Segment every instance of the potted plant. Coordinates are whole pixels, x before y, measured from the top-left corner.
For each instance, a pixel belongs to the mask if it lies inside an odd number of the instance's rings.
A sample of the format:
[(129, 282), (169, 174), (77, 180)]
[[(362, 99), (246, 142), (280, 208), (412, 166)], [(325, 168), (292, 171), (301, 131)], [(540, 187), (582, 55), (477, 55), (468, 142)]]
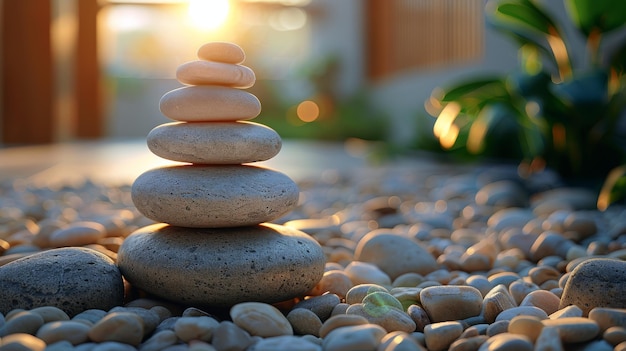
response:
[[(444, 90), (436, 89), (429, 100), (432, 113), (437, 118), (433, 132), (445, 149), (464, 148), (471, 154), (515, 158), (530, 172), (547, 166), (557, 171), (566, 179), (596, 179), (606, 176), (613, 169), (626, 162), (625, 114), (626, 102), (626, 40), (608, 41), (626, 26), (626, 2), (607, 0), (564, 0), (568, 18), (585, 42), (586, 63), (573, 61), (573, 47), (558, 22), (539, 4), (531, 0), (502, 0), (488, 2), (486, 8), (487, 21), (499, 31), (513, 39), (519, 46), (519, 66), (516, 71), (501, 76), (481, 77), (455, 85)], [(618, 198), (620, 193), (613, 188), (614, 198)]]

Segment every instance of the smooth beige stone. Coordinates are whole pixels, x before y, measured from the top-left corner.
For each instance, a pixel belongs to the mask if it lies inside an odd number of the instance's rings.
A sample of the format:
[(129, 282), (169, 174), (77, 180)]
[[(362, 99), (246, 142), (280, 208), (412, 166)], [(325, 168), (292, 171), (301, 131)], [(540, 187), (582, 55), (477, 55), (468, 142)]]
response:
[(490, 338), (484, 343), (480, 346), (479, 351), (507, 351), (511, 350), (520, 351), (533, 351), (533, 344), (526, 336), (509, 333), (500, 333)]
[(88, 335), (90, 328), (89, 326), (80, 322), (63, 320), (65, 321), (59, 321), (47, 323), (45, 324), (37, 331), (36, 336), (48, 344), (51, 344), (63, 340), (68, 341), (73, 345), (77, 345), (85, 342), (89, 339)]
[(234, 88), (218, 86), (187, 86), (170, 91), (163, 95), (159, 103), (160, 111), (167, 117), (176, 121), (197, 122), (226, 121), (248, 120), (257, 117), (261, 110), (261, 105), (257, 97), (245, 91)]
[(566, 343), (575, 343), (588, 341), (594, 339), (600, 332), (600, 327), (596, 322), (590, 319), (581, 317), (567, 317), (569, 318), (549, 319), (541, 320), (545, 327), (554, 327), (558, 328), (561, 340)]
[(268, 337), (286, 335), (293, 335), (293, 329), (287, 318), (275, 307), (266, 303), (254, 302), (245, 302), (234, 305), (231, 309), (229, 313), (232, 319), (233, 323), (245, 330), (253, 336)]
[(183, 341), (188, 342), (192, 340), (197, 340), (210, 341), (213, 335), (213, 333), (219, 324), (217, 320), (211, 317), (205, 316), (198, 316), (196, 317), (182, 317), (178, 319), (174, 325), (174, 331), (177, 337)]
[(201, 61), (192, 61), (183, 64), (178, 67), (176, 71), (176, 77), (180, 83), (192, 85), (216, 85), (227, 86), (237, 88), (248, 88), (254, 85), (256, 78), (253, 70), (246, 66), (240, 65), (217, 62)]
[(420, 291), (420, 299), (423, 307), (429, 315), (430, 319), (433, 323), (454, 320), (458, 320), (476, 316), (480, 314), (482, 307), (482, 302), (483, 298), (479, 290), (470, 286), (434, 286), (425, 288)]
[(525, 316), (533, 316), (542, 319), (547, 319), (548, 317), (544, 310), (537, 307), (531, 306), (518, 306), (505, 310), (499, 314), (496, 318), (496, 322), (499, 321), (511, 321), (514, 317), (522, 315)]
[(370, 263), (357, 261), (353, 261), (347, 265), (344, 271), (354, 285), (368, 284), (385, 285), (391, 285), (391, 280), (388, 275), (375, 265)]
[(345, 326), (334, 329), (324, 338), (322, 346), (324, 350), (332, 351), (351, 350), (376, 350), (382, 339), (387, 333), (381, 326), (374, 324), (365, 324), (363, 325)]
[(152, 153), (168, 160), (201, 164), (240, 164), (267, 160), (277, 155), (281, 148), (282, 142), (280, 137), (273, 129), (257, 123), (243, 122), (221, 122), (195, 123), (175, 122), (160, 125), (151, 130), (147, 137), (147, 145)]
[(323, 323), (319, 331), (319, 337), (323, 338), (329, 333), (333, 330), (341, 327), (368, 324), (368, 320), (364, 317), (359, 315), (353, 314), (341, 314), (332, 316), (327, 320)]
[(367, 234), (359, 241), (354, 253), (354, 260), (370, 263), (375, 265), (388, 275), (392, 280), (405, 273), (413, 272), (425, 275), (437, 269), (437, 262), (429, 252), (416, 241), (404, 236), (392, 233), (387, 229), (377, 229)]
[(539, 336), (541, 332), (544, 325), (539, 318), (532, 316), (525, 316), (522, 315), (514, 317), (509, 323), (508, 328), (509, 333), (524, 335), (534, 342)]
[(301, 296), (312, 288), (322, 278), (325, 260), (321, 246), (311, 237), (299, 231), (274, 224), (266, 223), (261, 225), (232, 228), (202, 229), (186, 228), (157, 224), (142, 228), (127, 237), (118, 254), (118, 266), (128, 281), (134, 286), (152, 294), (184, 305), (205, 306), (229, 306), (246, 301), (260, 301), (273, 303)]
[(544, 326), (541, 331), (535, 343), (535, 351), (563, 351), (563, 346), (559, 335), (559, 331), (557, 327), (549, 326)]
[(46, 348), (46, 343), (42, 340), (32, 335), (24, 333), (16, 333), (2, 338), (0, 345), (0, 351), (28, 350), (29, 351), (44, 351)]
[(203, 45), (197, 50), (197, 57), (203, 60), (235, 64), (242, 63), (245, 59), (245, 53), (241, 47), (236, 44), (228, 42), (210, 42)]
[(618, 308), (614, 308), (596, 307), (589, 312), (588, 318), (598, 323), (602, 332), (609, 328), (615, 326), (626, 328), (626, 309)]
[(549, 291), (543, 290), (537, 290), (529, 293), (523, 300), (520, 304), (520, 306), (532, 306), (537, 307), (545, 311), (549, 315), (558, 311), (559, 307), (560, 301), (559, 297)]
[(49, 245), (53, 247), (80, 246), (94, 243), (106, 235), (105, 228), (101, 223), (86, 221), (82, 221), (73, 223), (63, 228), (57, 230), (52, 233), (49, 238)]
[(158, 168), (145, 172), (136, 179), (132, 187), (131, 195), (136, 208), (145, 216), (156, 221), (184, 227), (217, 228), (253, 225), (274, 220), (285, 214), (296, 206), (299, 198), (299, 190), (295, 182), (282, 173), (267, 168), (243, 165), (209, 166), (183, 165)]
[(452, 343), (463, 333), (463, 327), (461, 323), (457, 321), (450, 321), (448, 322), (442, 322), (429, 324), (424, 328), (425, 342), (429, 351), (442, 351), (447, 350)]
[(89, 338), (93, 341), (99, 343), (107, 341), (114, 341), (136, 346), (142, 341), (144, 334), (142, 319), (136, 314), (128, 312), (113, 312), (108, 314), (91, 327), (88, 333)]
[(583, 313), (581, 309), (578, 306), (574, 305), (570, 305), (551, 314), (549, 316), (550, 319), (555, 319), (571, 317), (582, 317)]

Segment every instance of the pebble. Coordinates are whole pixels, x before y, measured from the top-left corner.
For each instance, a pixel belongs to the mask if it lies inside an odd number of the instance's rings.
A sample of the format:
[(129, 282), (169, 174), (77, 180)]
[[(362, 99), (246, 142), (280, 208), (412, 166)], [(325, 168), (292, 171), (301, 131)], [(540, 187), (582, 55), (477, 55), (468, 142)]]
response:
[(274, 336), (289, 335), (293, 335), (293, 328), (287, 319), (278, 309), (271, 305), (257, 302), (245, 302), (234, 305), (230, 310), (230, 316), (235, 324), (243, 329), (253, 336), (269, 337)]
[(252, 94), (245, 91), (234, 88), (217, 86), (187, 86), (170, 91), (163, 95), (159, 101), (159, 105), (161, 113), (172, 120), (186, 122), (207, 122), (249, 120), (258, 116), (261, 110), (261, 105), (257, 97)]
[(319, 332), (322, 325), (322, 321), (320, 319), (315, 313), (308, 309), (302, 308), (294, 308), (288, 313), (286, 317), (292, 327), (295, 334), (298, 335), (308, 335), (319, 336)]
[(106, 310), (122, 304), (124, 296), (123, 283), (121, 273), (111, 259), (93, 250), (76, 247), (47, 250), (27, 256), (0, 267), (0, 301), (0, 313), (5, 313), (16, 308), (30, 309), (45, 306), (54, 306), (60, 308), (69, 315), (74, 315), (91, 308), (102, 309)]
[(48, 244), (53, 247), (80, 246), (95, 243), (106, 235), (105, 227), (101, 224), (96, 222), (91, 222), (84, 221), (73, 223), (63, 228), (61, 228), (51, 233), (48, 240)]
[(195, 165), (181, 165), (153, 169), (143, 173), (134, 182), (132, 188), (132, 200), (138, 210), (147, 217), (156, 221), (184, 227), (218, 228), (254, 225), (276, 219), (294, 208), (298, 202), (299, 190), (296, 184), (287, 176), (280, 172), (258, 166), (244, 165), (203, 166)]
[(508, 332), (515, 334), (523, 335), (529, 338), (533, 343), (537, 340), (543, 329), (544, 325), (540, 319), (536, 317), (532, 316), (521, 315), (517, 316), (510, 320), (508, 327)]
[(137, 346), (141, 343), (144, 334), (142, 321), (140, 317), (133, 313), (127, 312), (113, 312), (108, 314), (92, 326), (88, 333), (89, 339), (95, 342), (100, 343), (111, 341), (130, 345)]
[(269, 160), (278, 154), (281, 148), (282, 142), (280, 137), (273, 129), (254, 122), (239, 121), (235, 122), (188, 123), (177, 122), (162, 124), (151, 130), (147, 137), (147, 144), (150, 151), (156, 155), (169, 160), (199, 164), (238, 164)]
[(541, 320), (544, 326), (556, 327), (558, 329), (561, 340), (565, 343), (576, 343), (588, 341), (594, 339), (599, 334), (600, 330), (599, 326), (595, 321), (581, 317), (566, 317), (568, 318), (550, 319)]
[(35, 335), (37, 331), (44, 323), (44, 319), (39, 314), (28, 311), (19, 311), (7, 316), (5, 324), (0, 329), (0, 338), (11, 334), (20, 333)]
[(324, 338), (322, 346), (324, 351), (355, 351), (376, 350), (382, 339), (388, 332), (380, 326), (375, 324), (363, 324), (365, 325), (346, 326), (334, 329)]
[(486, 341), (479, 347), (478, 351), (513, 351), (511, 350), (520, 351), (533, 351), (533, 344), (526, 336), (508, 333), (501, 333), (490, 338)]
[(537, 290), (531, 292), (524, 298), (520, 304), (520, 306), (534, 306), (539, 308), (545, 311), (549, 315), (556, 312), (559, 308), (560, 298), (554, 294), (548, 291), (544, 290)]
[(330, 317), (334, 307), (338, 305), (341, 301), (340, 297), (334, 294), (329, 293), (324, 295), (314, 296), (307, 299), (303, 300), (299, 302), (294, 306), (293, 305), (293, 310), (298, 309), (306, 309), (312, 311), (321, 321), (325, 321)]
[(601, 331), (604, 331), (611, 327), (617, 326), (618, 327), (626, 328), (626, 309), (608, 308), (600, 307), (596, 307), (589, 312), (588, 317), (599, 325)]
[(367, 295), (363, 300), (363, 303), (352, 304), (345, 313), (358, 315), (366, 318), (370, 323), (379, 325), (389, 332), (396, 331), (413, 332), (416, 328), (415, 322), (405, 313), (400, 302), (387, 292), (375, 292)]
[(377, 350), (386, 351), (423, 351), (424, 347), (410, 334), (403, 332), (396, 332), (389, 333), (382, 338)]
[(176, 77), (179, 82), (190, 85), (216, 85), (225, 86), (243, 89), (253, 86), (256, 80), (253, 70), (248, 67), (242, 65), (230, 64), (220, 62), (200, 61), (191, 61), (178, 66), (176, 73)]
[(211, 344), (219, 351), (241, 351), (245, 350), (254, 343), (254, 340), (250, 334), (230, 321), (222, 321), (214, 330)]
[(0, 341), (0, 351), (44, 351), (46, 348), (46, 343), (42, 340), (32, 335), (25, 333), (16, 333), (3, 337)]
[(344, 271), (354, 285), (369, 284), (382, 285), (387, 286), (391, 285), (391, 278), (377, 266), (370, 263), (358, 261), (353, 261), (346, 266)]
[(427, 325), (424, 329), (425, 342), (429, 351), (443, 351), (448, 350), (449, 346), (463, 333), (463, 327), (461, 323), (456, 321), (449, 321), (447, 322), (440, 322)]
[(509, 321), (515, 317), (520, 315), (527, 316), (533, 316), (543, 320), (549, 318), (545, 311), (537, 307), (531, 306), (519, 306), (517, 307), (510, 308), (502, 312), (496, 317), (496, 321), (508, 320)]
[(559, 308), (563, 308), (569, 305), (575, 305), (582, 309), (584, 317), (594, 308), (600, 307), (626, 308), (626, 276), (626, 262), (614, 259), (595, 258), (586, 260), (578, 265), (571, 273), (566, 283), (560, 303)]
[(342, 270), (332, 270), (330, 271), (325, 271), (321, 279), (317, 284), (311, 291), (310, 293), (312, 296), (321, 295), (327, 293), (336, 295), (342, 299), (346, 297), (348, 291), (352, 288), (353, 284), (348, 275)]
[(302, 338), (288, 335), (281, 336), (269, 337), (261, 340), (253, 345), (247, 350), (251, 351), (322, 351), (322, 347), (319, 345)]
[(60, 341), (68, 341), (73, 345), (77, 345), (86, 342), (89, 338), (88, 334), (91, 327), (83, 323), (74, 321), (57, 321), (46, 323), (37, 330), (36, 335), (38, 338), (46, 342), (46, 344), (51, 344)]
[(463, 319), (479, 315), (481, 311), (483, 298), (479, 290), (470, 286), (433, 286), (422, 289), (420, 293), (420, 300), (432, 323)]
[(376, 284), (366, 283), (364, 284), (355, 284), (348, 292), (346, 296), (346, 303), (350, 305), (362, 302), (365, 297), (369, 294), (376, 292), (389, 292), (385, 287)]
[(163, 330), (153, 334), (146, 340), (140, 345), (139, 350), (144, 351), (159, 351), (178, 342), (178, 338), (173, 330)]
[(374, 264), (389, 276), (392, 280), (403, 274), (413, 272), (425, 275), (437, 269), (437, 262), (428, 251), (417, 242), (406, 237), (388, 232), (387, 230), (379, 229), (371, 232), (364, 236), (359, 242), (355, 250), (354, 256), (354, 260)]
[(195, 317), (182, 317), (178, 319), (174, 325), (174, 331), (177, 337), (184, 342), (188, 342), (192, 340), (197, 340), (210, 341), (216, 328), (219, 324), (219, 322), (213, 318), (206, 316), (199, 316)]
[[(118, 253), (118, 265), (127, 280), (135, 286), (158, 296), (185, 304), (229, 306), (246, 301), (279, 302), (304, 294), (318, 282), (323, 273), (325, 258), (319, 244), (306, 234), (293, 229), (274, 224), (267, 223), (259, 226), (215, 229), (185, 228), (157, 224), (140, 229), (127, 238)], [(289, 267), (289, 271), (284, 273), (284, 267)]]
[(620, 327), (610, 327), (604, 331), (602, 335), (603, 339), (607, 341), (609, 343), (614, 346), (626, 341), (626, 328)]
[(319, 337), (325, 338), (327, 334), (336, 329), (341, 327), (368, 324), (368, 320), (364, 317), (359, 315), (351, 314), (340, 314), (331, 317), (322, 324), (319, 331)]
[(245, 54), (241, 47), (236, 44), (229, 42), (210, 42), (202, 45), (197, 51), (198, 58), (208, 61), (236, 64), (242, 63), (245, 59)]

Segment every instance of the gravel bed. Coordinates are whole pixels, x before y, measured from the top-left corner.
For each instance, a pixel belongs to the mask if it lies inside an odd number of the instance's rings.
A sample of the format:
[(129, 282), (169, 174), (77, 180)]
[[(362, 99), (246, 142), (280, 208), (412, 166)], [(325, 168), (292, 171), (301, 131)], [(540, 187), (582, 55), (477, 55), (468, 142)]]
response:
[[(6, 309), (0, 316), (0, 350), (252, 350), (324, 350), (335, 351), (360, 350), (386, 351), (415, 350), (626, 350), (626, 262), (626, 207), (616, 205), (603, 212), (595, 210), (595, 194), (587, 189), (567, 186), (550, 171), (522, 180), (514, 166), (464, 166), (428, 163), (423, 165), (340, 172), (328, 169), (318, 177), (299, 181), (300, 202), (297, 208), (275, 223), (296, 228), (314, 237), (322, 246), (327, 258), (325, 273), (318, 284), (306, 295), (273, 305), (257, 302), (240, 303), (227, 310), (200, 306), (182, 306), (149, 296), (124, 282), (123, 304), (106, 309), (64, 310), (62, 304)], [(0, 182), (0, 290), (11, 289), (7, 271), (13, 276), (35, 274), (27, 265), (15, 265), (50, 249), (77, 246), (97, 251), (115, 262), (118, 248), (133, 231), (153, 223), (138, 213), (130, 200), (130, 186), (98, 184), (88, 181), (51, 185), (20, 180)], [(42, 290), (59, 283), (62, 277), (40, 277)], [(2, 295), (6, 306), (19, 299)]]

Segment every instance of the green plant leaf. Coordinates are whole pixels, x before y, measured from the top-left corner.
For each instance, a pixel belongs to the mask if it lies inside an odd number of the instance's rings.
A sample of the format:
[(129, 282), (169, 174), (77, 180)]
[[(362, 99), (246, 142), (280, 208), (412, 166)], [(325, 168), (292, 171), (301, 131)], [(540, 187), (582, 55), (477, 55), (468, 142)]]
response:
[(480, 78), (473, 80), (460, 83), (446, 91), (441, 99), (444, 102), (456, 101), (465, 98), (469, 95), (484, 94), (496, 94), (503, 91), (505, 87), (501, 78), (491, 77), (486, 78)]
[(598, 209), (602, 211), (606, 210), (610, 205), (618, 201), (622, 201), (626, 199), (626, 165), (622, 165), (612, 170), (607, 177), (602, 187), (598, 198), (597, 205)]
[(565, 0), (566, 9), (573, 23), (587, 36), (596, 31), (600, 33), (605, 33), (618, 28), (626, 24), (626, 2), (619, 0)]
[(490, 5), (487, 8), (493, 18), (498, 22), (503, 24), (507, 24), (521, 28), (530, 32), (539, 32), (548, 35), (556, 35), (561, 36), (555, 21), (544, 11), (538, 7), (532, 2), (528, 0), (509, 0), (499, 2), (495, 5)]

